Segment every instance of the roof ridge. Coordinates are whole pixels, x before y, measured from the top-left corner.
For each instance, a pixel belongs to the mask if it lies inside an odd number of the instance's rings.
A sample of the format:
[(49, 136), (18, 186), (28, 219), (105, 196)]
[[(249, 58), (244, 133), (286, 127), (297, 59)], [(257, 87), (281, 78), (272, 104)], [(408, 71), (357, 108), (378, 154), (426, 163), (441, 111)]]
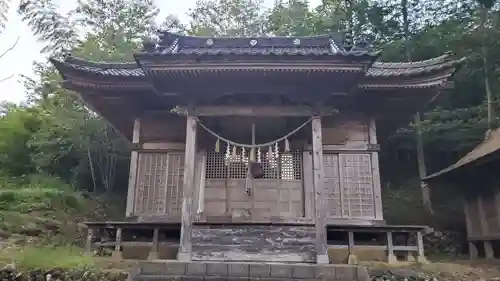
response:
[(113, 62), (97, 61), (89, 60), (71, 55), (72, 54), (67, 54), (61, 62), (76, 64), (83, 66), (101, 68), (112, 68), (133, 69), (140, 68), (137, 63), (136, 61), (121, 62), (117, 61)]
[(451, 54), (447, 53), (443, 54), (443, 55), (425, 60), (406, 62), (384, 62), (378, 61), (373, 63), (372, 67), (377, 68), (388, 68), (392, 69), (409, 68), (414, 68), (432, 66), (436, 65), (441, 64), (448, 61)]

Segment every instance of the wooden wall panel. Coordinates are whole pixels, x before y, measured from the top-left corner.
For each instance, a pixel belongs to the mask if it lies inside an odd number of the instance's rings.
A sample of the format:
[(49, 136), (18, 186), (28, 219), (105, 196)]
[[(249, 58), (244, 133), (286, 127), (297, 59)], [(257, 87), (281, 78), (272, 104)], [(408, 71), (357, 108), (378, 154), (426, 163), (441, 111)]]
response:
[(193, 227), (192, 244), (193, 260), (232, 261), (280, 262), (314, 262), (316, 257), (315, 248), (315, 232), (314, 227), (308, 226), (279, 226), (273, 225), (267, 226), (263, 225), (257, 226), (239, 226), (231, 225), (209, 226), (196, 225)]
[(146, 116), (141, 118), (141, 124), (140, 137), (141, 143), (152, 142), (185, 142), (186, 128), (186, 118), (178, 116)]
[(495, 198), (493, 197), (489, 197), (483, 196), (482, 202), (484, 211), (485, 218), (487, 226), (488, 231), (487, 235), (495, 235), (500, 234), (500, 230), (497, 217), (497, 214), (495, 202)]
[(469, 232), (471, 237), (480, 237), (481, 235), (481, 223), (479, 218), (480, 218), (478, 206), (478, 202), (477, 198), (470, 198), (472, 199), (467, 199), (467, 201), (466, 208), (467, 208), (466, 212), (468, 216), (470, 228), (468, 232)]
[(332, 117), (328, 117), (322, 119), (322, 131), (323, 145), (342, 145), (355, 146), (365, 144), (369, 144), (369, 124), (368, 119), (359, 117), (351, 117), (354, 119), (349, 119), (346, 117), (340, 118)]

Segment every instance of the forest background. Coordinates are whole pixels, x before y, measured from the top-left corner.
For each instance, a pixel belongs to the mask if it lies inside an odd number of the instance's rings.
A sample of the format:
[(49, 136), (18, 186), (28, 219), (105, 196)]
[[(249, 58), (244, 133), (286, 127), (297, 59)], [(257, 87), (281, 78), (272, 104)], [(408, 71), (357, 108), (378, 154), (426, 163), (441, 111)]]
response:
[[(417, 118), (417, 126), (413, 123), (398, 130), (385, 143), (381, 153), (381, 160), (385, 216), (389, 223), (414, 223), (429, 224), (440, 230), (460, 231), (464, 228), (459, 199), (454, 197), (453, 186), (432, 191), (433, 214), (428, 213), (422, 202), (418, 163), (425, 163), (426, 175), (435, 172), (453, 163), (483, 140), (486, 129), (497, 125), (497, 119), (493, 114), (500, 106), (500, 31), (500, 12), (494, 1), (452, 0), (431, 1), (427, 0), (325, 0), (317, 7), (311, 8), (307, 0), (277, 0), (271, 8), (264, 8), (260, 0), (199, 0), (187, 15), (188, 21), (182, 24), (175, 15), (168, 15), (158, 27), (158, 11), (151, 0), (79, 0), (76, 9), (62, 15), (50, 0), (30, 0), (21, 2), (19, 13), (45, 45), (44, 52), (53, 56), (60, 56), (69, 52), (78, 57), (96, 61), (130, 61), (144, 40), (154, 38), (157, 28), (169, 29), (186, 34), (226, 36), (277, 35), (304, 36), (352, 29), (355, 40), (366, 40), (383, 50), (381, 60), (389, 61), (425, 60), (451, 51), (456, 57), (468, 57), (454, 78), (454, 88), (445, 92)], [(123, 206), (127, 185), (130, 148), (125, 140), (102, 119), (87, 108), (76, 95), (60, 86), (61, 78), (49, 63), (38, 63), (33, 65), (35, 78), (24, 78), (28, 101), (22, 104), (4, 103), (0, 105), (0, 206), (15, 197), (16, 192), (24, 190), (69, 190), (98, 197), (123, 196)], [(0, 0), (0, 22), (3, 29), (8, 23), (4, 15), (11, 3), (7, 0)], [(423, 147), (424, 157), (418, 157), (418, 143)], [(9, 46), (1, 46), (4, 54), (8, 53)]]

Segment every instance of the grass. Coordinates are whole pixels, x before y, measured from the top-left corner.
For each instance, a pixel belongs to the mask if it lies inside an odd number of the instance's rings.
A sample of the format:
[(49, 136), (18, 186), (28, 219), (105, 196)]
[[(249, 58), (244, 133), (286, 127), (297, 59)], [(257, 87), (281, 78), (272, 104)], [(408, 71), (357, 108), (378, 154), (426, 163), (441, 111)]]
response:
[(107, 215), (108, 208), (99, 199), (93, 198), (86, 199), (81, 193), (75, 191), (67, 184), (56, 178), (37, 175), (14, 178), (5, 177), (0, 174), (0, 264), (8, 264), (12, 263), (18, 268), (30, 269), (37, 268), (83, 268), (96, 267), (96, 259), (84, 254), (82, 249), (77, 246), (82, 244), (83, 234), (80, 222), (86, 219), (102, 218)]
[(0, 254), (0, 261), (5, 264), (13, 263), (18, 268), (32, 269), (37, 268), (58, 268), (65, 269), (84, 268), (95, 267), (96, 265), (95, 261), (92, 257), (85, 255), (82, 249), (69, 247), (36, 246), (26, 246), (24, 247), (4, 249)]

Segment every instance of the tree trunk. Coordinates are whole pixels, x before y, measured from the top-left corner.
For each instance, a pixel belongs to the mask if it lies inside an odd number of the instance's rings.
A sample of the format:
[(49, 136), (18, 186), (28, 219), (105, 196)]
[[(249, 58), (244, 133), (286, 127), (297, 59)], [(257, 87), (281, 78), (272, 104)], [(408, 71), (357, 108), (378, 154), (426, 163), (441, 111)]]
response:
[(487, 50), (486, 39), (487, 35), (486, 24), (488, 17), (488, 8), (481, 4), (481, 17), (480, 21), (481, 37), (481, 51), (483, 63), (484, 73), (484, 81), (486, 93), (487, 103), (487, 112), (488, 130), (493, 129), (494, 125), (494, 112), (492, 104), (492, 94), (490, 81), (489, 76), (488, 52)]
[[(420, 114), (421, 113), (417, 112), (414, 117), (415, 128), (416, 134), (416, 140), (417, 160), (419, 177), (420, 179), (424, 178), (427, 174), (425, 162), (425, 157), (422, 137), (422, 133), (420, 127)], [(409, 30), (408, 7), (408, 0), (401, 0), (401, 4), (403, 21), (403, 25), (406, 60), (411, 62), (410, 34)], [(422, 195), (423, 204), (428, 213), (431, 214), (433, 213), (431, 201), (430, 196), (430, 192), (427, 184), (421, 180), (420, 184)]]

